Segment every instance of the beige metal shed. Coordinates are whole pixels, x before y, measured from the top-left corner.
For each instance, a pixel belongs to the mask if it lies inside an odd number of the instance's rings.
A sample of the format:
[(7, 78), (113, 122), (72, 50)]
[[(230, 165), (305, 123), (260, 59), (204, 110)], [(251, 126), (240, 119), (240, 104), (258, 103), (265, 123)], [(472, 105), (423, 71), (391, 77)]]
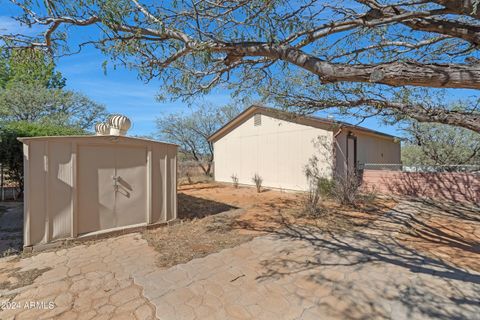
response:
[(167, 222), (177, 218), (176, 184), (177, 150), (176, 145), (144, 139), (121, 136), (63, 136), (61, 137), (39, 137), (18, 139), (24, 144), (25, 192), (24, 229), (24, 247), (48, 243), (56, 240), (86, 236), (132, 227), (138, 227)]

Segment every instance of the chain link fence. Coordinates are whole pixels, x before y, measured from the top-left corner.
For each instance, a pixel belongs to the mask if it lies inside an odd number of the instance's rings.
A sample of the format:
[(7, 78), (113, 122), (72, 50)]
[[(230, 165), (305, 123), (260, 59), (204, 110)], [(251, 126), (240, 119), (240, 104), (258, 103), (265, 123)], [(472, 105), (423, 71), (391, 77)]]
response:
[(438, 172), (454, 172), (475, 173), (480, 174), (480, 165), (412, 165), (394, 164), (372, 163), (368, 163), (366, 164), (361, 164), (359, 167), (360, 170), (380, 170), (387, 171), (385, 170), (408, 172), (433, 173)]
[(373, 187), (378, 191), (385, 194), (393, 194), (426, 198), (447, 200), (456, 202), (459, 201), (480, 204), (480, 165), (413, 165), (391, 164), (380, 164), (370, 163), (360, 166), (360, 172), (364, 186)]

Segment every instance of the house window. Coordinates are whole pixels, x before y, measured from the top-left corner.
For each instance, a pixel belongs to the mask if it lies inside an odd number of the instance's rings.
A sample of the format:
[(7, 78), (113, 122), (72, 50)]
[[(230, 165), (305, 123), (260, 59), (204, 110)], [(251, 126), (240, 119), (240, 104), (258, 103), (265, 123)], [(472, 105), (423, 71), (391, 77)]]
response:
[(254, 117), (254, 126), (260, 126), (261, 124), (261, 114), (255, 114)]

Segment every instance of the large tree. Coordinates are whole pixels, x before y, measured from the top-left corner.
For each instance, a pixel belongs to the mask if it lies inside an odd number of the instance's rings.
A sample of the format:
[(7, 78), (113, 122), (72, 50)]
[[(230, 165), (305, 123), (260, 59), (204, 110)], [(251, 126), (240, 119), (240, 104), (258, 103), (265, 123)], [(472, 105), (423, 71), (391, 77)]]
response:
[[(40, 37), (4, 35), (3, 39), (9, 47), (22, 46), (39, 47), (62, 53), (66, 50), (75, 51), (87, 44), (93, 44), (118, 61), (139, 69), (141, 75), (147, 78), (162, 77), (170, 93), (180, 98), (206, 92), (218, 85), (230, 85), (246, 93), (251, 88), (277, 89), (276, 85), (290, 74), (302, 69), (307, 76), (312, 90), (326, 91), (332, 100), (319, 100), (318, 96), (290, 95), (287, 89), (284, 101), (313, 111), (334, 105), (350, 109), (360, 109), (370, 115), (387, 111), (396, 117), (406, 116), (425, 122), (435, 122), (460, 126), (480, 133), (480, 114), (474, 97), (467, 108), (460, 110), (415, 99), (402, 87), (449, 88), (480, 89), (480, 66), (477, 47), (480, 43), (479, 0), (358, 0), (342, 1), (308, 0), (293, 1), (281, 0), (250, 0), (230, 1), (210, 0), (162, 2), (150, 2), (138, 0), (49, 0), (39, 3), (29, 0), (10, 0), (25, 11), (16, 18), (25, 24), (39, 26), (42, 33)], [(98, 38), (90, 37), (77, 47), (68, 47), (67, 34), (81, 28), (97, 28), (90, 35), (102, 35)]]
[(232, 119), (242, 111), (242, 107), (238, 104), (219, 107), (204, 104), (195, 107), (189, 113), (181, 112), (168, 114), (158, 118), (157, 122), (158, 136), (168, 141), (179, 145), (182, 152), (184, 152), (190, 160), (196, 161), (199, 166), (206, 175), (210, 175), (213, 162), (213, 144), (207, 139), (223, 125)]
[(85, 129), (91, 128), (95, 122), (105, 118), (106, 114), (105, 106), (97, 103), (82, 94), (65, 89), (66, 80), (61, 73), (55, 70), (55, 64), (49, 55), (41, 51), (29, 49), (17, 49), (9, 51), (4, 51), (0, 57), (0, 121), (4, 122), (19, 121), (37, 122), (62, 126), (70, 126)]
[(480, 135), (466, 129), (438, 124), (430, 124), (420, 123), (413, 121), (405, 128), (406, 134), (406, 140), (402, 148), (402, 163), (406, 165), (439, 165), (444, 166), (448, 169), (456, 165), (480, 165)]
[(41, 51), (28, 49), (26, 50), (2, 50), (0, 54), (0, 88), (5, 89), (20, 84), (35, 85), (51, 89), (60, 89), (65, 88), (66, 80), (61, 73), (55, 70), (55, 64), (51, 56)]
[(97, 103), (82, 94), (70, 91), (59, 89), (50, 89), (37, 84), (16, 83), (5, 90), (0, 90), (0, 120), (9, 122), (12, 121), (24, 121), (75, 127), (88, 130), (91, 130), (93, 125), (106, 117), (105, 106)]

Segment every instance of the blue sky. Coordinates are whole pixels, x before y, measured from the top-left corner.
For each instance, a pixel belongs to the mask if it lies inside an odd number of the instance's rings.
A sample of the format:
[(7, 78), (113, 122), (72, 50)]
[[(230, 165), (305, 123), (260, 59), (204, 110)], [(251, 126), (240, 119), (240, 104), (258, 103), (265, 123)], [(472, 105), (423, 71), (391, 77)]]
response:
[[(138, 79), (136, 71), (131, 71), (121, 67), (116, 69), (108, 68), (105, 75), (101, 64), (105, 59), (97, 50), (87, 50), (79, 54), (63, 58), (58, 61), (57, 69), (67, 78), (67, 87), (72, 90), (80, 91), (96, 101), (105, 105), (110, 113), (119, 113), (128, 116), (132, 121), (132, 127), (128, 133), (136, 135), (152, 135), (155, 131), (155, 118), (161, 115), (180, 111), (189, 112), (188, 105), (179, 101), (160, 103), (155, 98), (163, 83), (154, 80), (146, 83)], [(231, 101), (229, 93), (217, 91), (198, 101), (200, 103), (205, 101), (220, 105), (225, 104)]]
[[(57, 63), (57, 67), (67, 80), (67, 89), (81, 92), (98, 102), (104, 104), (109, 112), (124, 114), (131, 118), (133, 124), (130, 134), (137, 135), (155, 135), (155, 120), (158, 116), (179, 111), (189, 112), (189, 106), (181, 101), (160, 103), (154, 98), (163, 84), (159, 81), (152, 81), (145, 83), (137, 77), (137, 71), (119, 67), (115, 70), (109, 66), (105, 75), (102, 65), (105, 58), (100, 52), (92, 48), (86, 48), (81, 53), (71, 56), (61, 58)], [(20, 26), (11, 17), (19, 12), (7, 0), (0, 0), (0, 33), (33, 33), (28, 28)], [(197, 102), (202, 104), (202, 100), (217, 105), (221, 105), (233, 102), (227, 90), (217, 89)], [(383, 125), (380, 119), (371, 118), (364, 121), (361, 125), (376, 130), (395, 135), (403, 135), (398, 127)], [(356, 119), (344, 118), (340, 120), (356, 123)], [(327, 116), (329, 112), (324, 112), (319, 116)], [(90, 36), (86, 31), (81, 36)]]

